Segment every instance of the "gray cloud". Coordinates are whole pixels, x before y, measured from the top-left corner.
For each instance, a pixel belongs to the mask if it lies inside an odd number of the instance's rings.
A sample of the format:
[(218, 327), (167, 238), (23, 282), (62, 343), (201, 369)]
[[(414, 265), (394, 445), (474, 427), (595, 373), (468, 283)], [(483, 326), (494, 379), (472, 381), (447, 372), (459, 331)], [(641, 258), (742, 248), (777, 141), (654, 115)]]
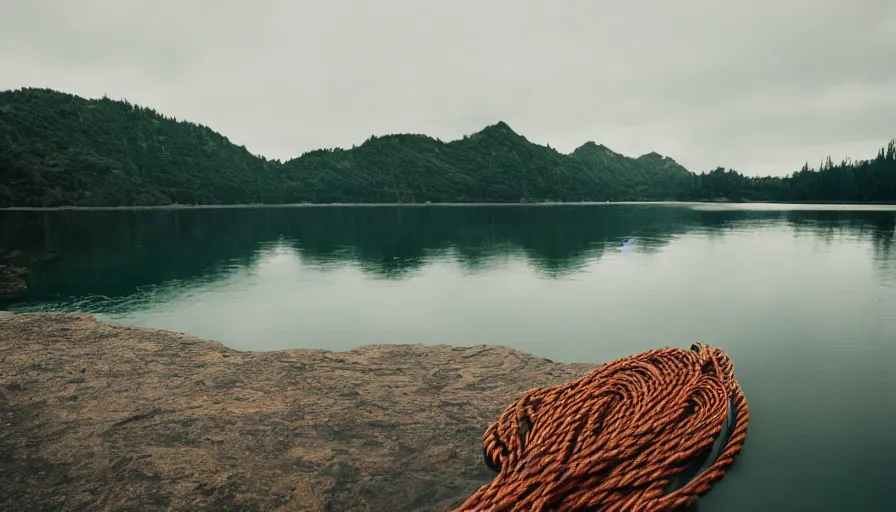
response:
[(502, 119), (531, 140), (569, 151), (589, 139), (634, 156), (655, 150), (671, 156), (698, 173), (721, 164), (751, 174), (783, 174), (831, 154), (834, 158), (870, 156), (896, 132), (896, 4), (890, 0), (667, 1), (659, 0), (602, 1), (462, 0), (441, 3), (412, 0), (231, 1), (181, 0), (0, 0), (0, 88), (49, 87), (90, 97), (123, 97), (171, 115), (208, 125), (258, 154), (285, 159), (319, 147), (349, 146), (375, 134), (403, 132), (426, 133), (449, 141)]

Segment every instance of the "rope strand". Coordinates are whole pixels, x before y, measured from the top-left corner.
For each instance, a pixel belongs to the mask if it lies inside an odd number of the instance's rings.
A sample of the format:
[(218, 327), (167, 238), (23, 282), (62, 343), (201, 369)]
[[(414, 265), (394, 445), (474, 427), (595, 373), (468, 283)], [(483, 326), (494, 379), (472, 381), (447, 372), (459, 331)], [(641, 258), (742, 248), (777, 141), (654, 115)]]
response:
[[(530, 390), (508, 407), (483, 435), (483, 451), (488, 465), (499, 472), (493, 481), (478, 490), (454, 512), (665, 512), (681, 510), (692, 504), (722, 478), (744, 445), (749, 414), (746, 398), (734, 376), (733, 365), (722, 349), (696, 343), (690, 350), (669, 348), (647, 351), (603, 364), (587, 375), (564, 385)], [(695, 461), (708, 455), (728, 419), (730, 403), (735, 422), (726, 445), (712, 464), (678, 489), (670, 489), (671, 484)]]

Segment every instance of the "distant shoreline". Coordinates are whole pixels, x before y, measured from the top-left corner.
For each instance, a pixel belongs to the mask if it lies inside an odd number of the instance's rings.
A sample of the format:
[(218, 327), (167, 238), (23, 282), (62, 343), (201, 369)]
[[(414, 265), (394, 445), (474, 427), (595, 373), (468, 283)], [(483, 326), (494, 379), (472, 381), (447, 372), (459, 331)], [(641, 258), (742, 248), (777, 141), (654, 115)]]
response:
[(423, 203), (301, 203), (267, 204), (193, 205), (180, 204), (149, 206), (117, 206), (113, 207), (89, 206), (26, 207), (14, 207), (0, 208), (0, 211), (54, 211), (77, 210), (159, 210), (192, 209), (239, 209), (262, 208), (311, 208), (334, 207), (465, 207), (488, 206), (572, 206), (595, 205), (656, 204), (702, 204), (698, 202), (651, 201), (625, 201), (621, 202), (533, 202), (529, 203), (517, 202), (465, 202)]
[(731, 206), (736, 207), (740, 205), (793, 205), (806, 206), (810, 205), (829, 206), (896, 206), (896, 202), (881, 201), (877, 202), (800, 201), (744, 201), (738, 202), (730, 201), (584, 201), (582, 202), (480, 202), (410, 203), (326, 203), (258, 204), (199, 205), (179, 204), (148, 206), (66, 206), (44, 207), (12, 207), (0, 208), (0, 212), (5, 211), (83, 211), (176, 210), (211, 209), (251, 209), (274, 208), (311, 208), (334, 207), (484, 207), (507, 206), (575, 206), (620, 205), (678, 205), (687, 206), (692, 205)]

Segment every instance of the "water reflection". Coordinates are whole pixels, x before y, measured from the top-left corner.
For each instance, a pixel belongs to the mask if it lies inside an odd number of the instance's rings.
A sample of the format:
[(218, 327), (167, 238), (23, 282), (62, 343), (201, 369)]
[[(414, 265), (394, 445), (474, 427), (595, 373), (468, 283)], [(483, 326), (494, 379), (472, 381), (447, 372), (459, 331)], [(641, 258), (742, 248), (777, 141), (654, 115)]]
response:
[(302, 264), (324, 271), (353, 264), (375, 279), (404, 279), (434, 261), (453, 260), (469, 273), (481, 271), (520, 257), (544, 277), (557, 278), (573, 275), (608, 253), (615, 256), (626, 238), (625, 253), (654, 254), (678, 237), (693, 231), (715, 239), (734, 229), (757, 229), (786, 222), (797, 236), (809, 235), (825, 241), (836, 235), (870, 241), (880, 272), (893, 274), (892, 253), (896, 216), (892, 211), (778, 211), (707, 210), (665, 206), (610, 206), (576, 207), (408, 207), (282, 208), (185, 210), (9, 212), (0, 213), (0, 245), (39, 254), (55, 253), (61, 256), (37, 268), (30, 281), (29, 302), (91, 297), (120, 298), (157, 285), (188, 288), (197, 281), (221, 280), (257, 264), (272, 245), (292, 249)]

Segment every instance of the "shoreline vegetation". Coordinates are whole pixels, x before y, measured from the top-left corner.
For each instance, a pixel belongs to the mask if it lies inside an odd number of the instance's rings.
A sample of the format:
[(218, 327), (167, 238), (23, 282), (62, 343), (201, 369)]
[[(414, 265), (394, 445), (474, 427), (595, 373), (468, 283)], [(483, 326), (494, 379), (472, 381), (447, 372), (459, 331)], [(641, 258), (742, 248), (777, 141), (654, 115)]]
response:
[(411, 345), (374, 345), (343, 352), (298, 349), (269, 352), (239, 352), (214, 342), (166, 331), (125, 327), (102, 322), (87, 314), (40, 313), (0, 315), (0, 409), (5, 427), (1, 441), (0, 510), (69, 510), (99, 507), (105, 510), (287, 510), (317, 512), (332, 510), (452, 510), (494, 476), (482, 459), (481, 435), (506, 406), (531, 387), (565, 383), (590, 371), (595, 365), (557, 363), (498, 345), (464, 347)]
[(207, 127), (171, 117), (124, 100), (88, 99), (48, 89), (27, 88), (0, 92), (0, 198), (0, 207), (117, 207), (328, 204), (517, 204), (670, 201), (791, 202), (858, 204), (896, 202), (896, 139), (881, 149), (874, 158), (833, 163), (829, 157), (813, 169), (807, 164), (786, 177), (750, 177), (722, 167), (697, 174), (655, 151), (632, 159), (590, 140), (568, 154), (531, 142), (500, 121), (475, 133), (447, 142), (421, 134), (372, 135), (364, 143), (348, 148), (318, 149), (282, 162), (254, 154)]

